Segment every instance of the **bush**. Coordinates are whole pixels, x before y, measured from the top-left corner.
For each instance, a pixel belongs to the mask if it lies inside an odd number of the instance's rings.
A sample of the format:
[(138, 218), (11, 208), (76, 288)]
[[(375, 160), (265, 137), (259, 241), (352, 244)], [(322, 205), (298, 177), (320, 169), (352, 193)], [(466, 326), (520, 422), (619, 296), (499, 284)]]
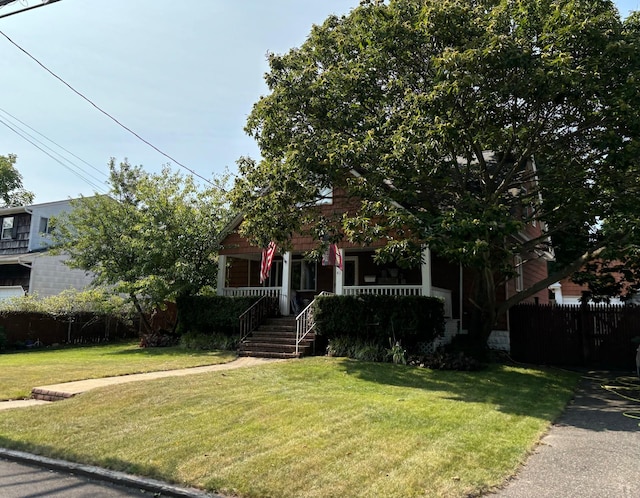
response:
[(180, 338), (180, 346), (186, 349), (199, 350), (220, 350), (233, 351), (237, 349), (237, 335), (235, 338), (223, 334), (215, 333), (207, 334), (195, 332), (188, 332)]
[(148, 333), (141, 336), (140, 347), (144, 348), (153, 347), (168, 347), (177, 345), (179, 341), (179, 337), (177, 335), (170, 332), (166, 330), (161, 329), (161, 330)]
[(208, 335), (213, 331), (230, 336), (239, 333), (239, 316), (255, 303), (260, 297), (237, 297), (215, 296), (191, 296), (177, 299), (178, 317), (178, 330), (182, 335), (188, 332), (201, 333)]
[(0, 326), (0, 351), (4, 350), (7, 346), (8, 341), (4, 327)]
[(369, 341), (350, 336), (339, 336), (329, 340), (327, 348), (327, 355), (334, 357), (346, 357), (362, 361), (381, 362), (387, 358), (387, 352), (381, 344), (373, 341)]
[(359, 296), (321, 296), (315, 299), (314, 316), (317, 334), (332, 339), (341, 336), (349, 336), (379, 344), (388, 344), (389, 337), (393, 337), (410, 350), (419, 342), (429, 342), (444, 333), (444, 311), (442, 301), (436, 298), (417, 296), (393, 296), (361, 295)]
[(449, 352), (441, 350), (431, 354), (423, 355), (413, 355), (409, 357), (408, 364), (414, 366), (436, 370), (447, 370), (470, 371), (480, 370), (483, 366), (481, 362), (461, 351), (457, 352)]

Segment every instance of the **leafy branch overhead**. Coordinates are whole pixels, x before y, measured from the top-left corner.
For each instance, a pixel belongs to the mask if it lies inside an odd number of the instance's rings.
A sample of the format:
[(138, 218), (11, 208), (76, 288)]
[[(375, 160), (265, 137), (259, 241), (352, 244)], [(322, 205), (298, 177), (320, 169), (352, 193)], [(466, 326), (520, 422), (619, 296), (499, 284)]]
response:
[[(420, 250), (427, 245), (442, 255), (475, 271), (476, 302), (489, 326), (511, 305), (575, 271), (592, 258), (628, 260), (639, 245), (640, 213), (638, 206), (640, 107), (640, 17), (636, 13), (623, 21), (611, 1), (594, 0), (392, 0), (388, 2), (366, 1), (343, 17), (333, 16), (312, 29), (305, 43), (283, 55), (269, 54), (270, 70), (265, 77), (270, 91), (255, 104), (245, 128), (258, 142), (263, 160), (241, 159), (241, 175), (232, 194), (235, 206), (245, 214), (244, 233), (258, 243), (274, 239), (284, 243), (296, 232), (315, 229), (304, 214), (322, 190), (333, 186), (362, 201), (359, 208), (330, 220), (334, 235), (365, 244), (382, 237), (389, 242), (378, 256), (416, 262)], [(558, 262), (551, 278), (499, 305), (489, 298), (513, 271), (514, 255), (523, 254), (529, 259), (549, 255), (552, 241)], [(532, 224), (545, 229), (534, 238), (520, 236)]]

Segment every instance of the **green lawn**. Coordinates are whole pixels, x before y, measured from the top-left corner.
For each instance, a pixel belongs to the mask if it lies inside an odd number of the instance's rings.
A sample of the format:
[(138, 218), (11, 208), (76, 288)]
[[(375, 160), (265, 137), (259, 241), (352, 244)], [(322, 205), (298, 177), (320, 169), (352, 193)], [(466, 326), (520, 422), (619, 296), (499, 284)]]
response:
[(390, 364), (376, 364), (324, 357), (299, 360), (251, 368), (128, 384), (88, 392), (73, 399), (44, 406), (0, 412), (0, 446), (136, 473), (234, 496), (251, 497), (410, 497), (414, 496), (463, 497), (489, 490), (513, 474), (544, 431), (569, 400), (578, 378), (574, 374), (537, 369), (495, 366), (480, 372), (442, 372)]
[(114, 344), (55, 349), (32, 350), (0, 354), (0, 400), (28, 398), (33, 387), (69, 381), (189, 367), (229, 362), (236, 357), (232, 352), (203, 352), (191, 351), (179, 348), (139, 348), (136, 343)]

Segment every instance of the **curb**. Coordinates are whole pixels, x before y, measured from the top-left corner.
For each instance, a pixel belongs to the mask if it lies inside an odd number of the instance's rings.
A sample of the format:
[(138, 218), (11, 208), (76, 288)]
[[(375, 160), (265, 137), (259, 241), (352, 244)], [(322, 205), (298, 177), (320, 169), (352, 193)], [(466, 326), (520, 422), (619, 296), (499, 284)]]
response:
[(211, 494), (192, 488), (184, 488), (172, 485), (158, 480), (131, 475), (98, 467), (44, 457), (24, 452), (0, 448), (0, 458), (16, 462), (34, 465), (51, 470), (60, 471), (114, 484), (122, 487), (139, 489), (150, 492), (162, 497), (181, 498), (226, 498), (221, 495)]

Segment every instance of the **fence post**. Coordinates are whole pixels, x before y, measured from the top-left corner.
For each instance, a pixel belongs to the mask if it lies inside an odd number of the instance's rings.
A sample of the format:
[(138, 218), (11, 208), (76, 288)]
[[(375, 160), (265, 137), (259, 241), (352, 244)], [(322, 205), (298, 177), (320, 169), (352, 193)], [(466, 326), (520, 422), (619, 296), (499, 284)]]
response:
[(590, 352), (590, 340), (591, 336), (590, 329), (590, 309), (589, 305), (590, 291), (582, 291), (582, 296), (580, 300), (580, 310), (578, 324), (578, 331), (582, 349), (582, 361), (585, 366), (589, 364)]

